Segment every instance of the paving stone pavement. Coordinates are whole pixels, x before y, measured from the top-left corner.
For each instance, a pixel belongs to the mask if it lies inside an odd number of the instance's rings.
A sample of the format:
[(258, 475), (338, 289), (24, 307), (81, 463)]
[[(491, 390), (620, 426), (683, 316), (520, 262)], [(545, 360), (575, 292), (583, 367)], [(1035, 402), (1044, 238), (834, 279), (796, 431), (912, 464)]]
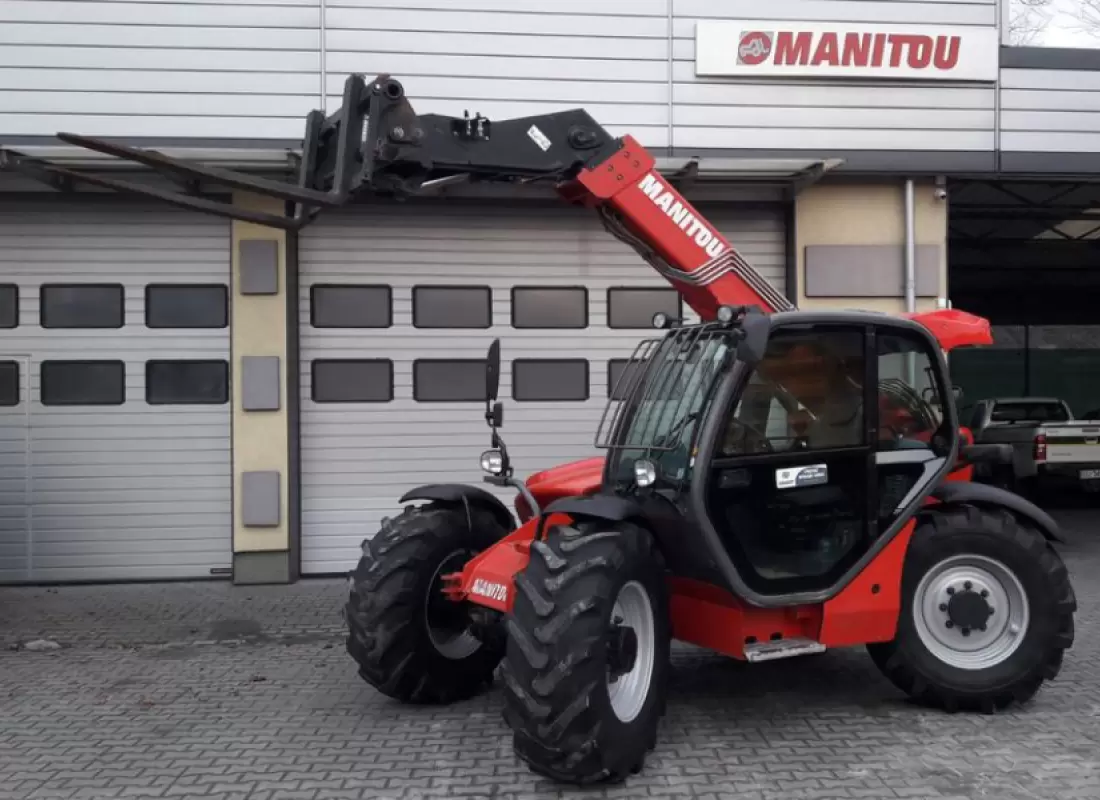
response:
[[(616, 788), (564, 789), (535, 777), (513, 759), (497, 692), (448, 708), (400, 707), (361, 682), (344, 650), (339, 609), (346, 588), (341, 580), (306, 581), (290, 587), (245, 588), (216, 583), (0, 589), (0, 764), (0, 798), (184, 798), (228, 800), (480, 798), (677, 798), (759, 800), (851, 798), (988, 798), (992, 800), (1100, 798), (1100, 513), (1065, 512), (1071, 542), (1062, 548), (1079, 594), (1077, 640), (1061, 676), (1025, 708), (993, 716), (941, 714), (912, 706), (879, 675), (861, 648), (752, 667), (687, 647), (676, 650), (673, 692), (657, 749), (641, 775)], [(38, 637), (58, 641), (62, 649), (33, 653), (20, 645)]]

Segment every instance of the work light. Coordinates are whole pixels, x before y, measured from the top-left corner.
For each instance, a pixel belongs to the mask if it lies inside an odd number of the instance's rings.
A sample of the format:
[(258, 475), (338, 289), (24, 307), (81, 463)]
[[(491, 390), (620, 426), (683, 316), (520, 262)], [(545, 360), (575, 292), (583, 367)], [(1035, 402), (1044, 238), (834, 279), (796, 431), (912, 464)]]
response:
[(633, 464), (635, 481), (639, 487), (644, 488), (653, 485), (656, 480), (656, 468), (653, 462), (647, 459), (639, 459)]
[(491, 475), (500, 475), (503, 471), (503, 457), (501, 451), (497, 450), (489, 450), (482, 453), (480, 460), (482, 470)]

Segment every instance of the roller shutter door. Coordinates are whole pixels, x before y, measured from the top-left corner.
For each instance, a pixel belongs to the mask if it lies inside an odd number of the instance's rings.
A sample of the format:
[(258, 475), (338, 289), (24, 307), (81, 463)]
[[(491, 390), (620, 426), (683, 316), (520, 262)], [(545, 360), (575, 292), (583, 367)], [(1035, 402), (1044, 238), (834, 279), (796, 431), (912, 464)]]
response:
[(0, 207), (0, 582), (59, 581), (206, 577), (231, 565), (231, 507), (228, 301), (230, 246), (229, 223), (212, 217), (105, 198), (85, 202), (29, 199)]
[[(382, 517), (399, 512), (398, 498), (411, 487), (434, 482), (471, 482), (495, 492), (511, 507), (514, 493), (483, 485), (477, 459), (490, 442), (483, 416), (483, 358), (493, 337), (502, 339), (501, 399), (506, 406), (503, 434), (519, 476), (599, 452), (591, 444), (607, 399), (608, 373), (648, 332), (653, 312), (679, 300), (661, 277), (601, 227), (592, 212), (557, 205), (534, 208), (454, 202), (440, 206), (378, 205), (324, 214), (302, 232), (300, 241), (302, 536), (302, 574), (339, 573), (354, 565), (362, 539), (374, 534)], [(714, 224), (782, 291), (785, 259), (783, 210), (727, 211), (699, 204)]]

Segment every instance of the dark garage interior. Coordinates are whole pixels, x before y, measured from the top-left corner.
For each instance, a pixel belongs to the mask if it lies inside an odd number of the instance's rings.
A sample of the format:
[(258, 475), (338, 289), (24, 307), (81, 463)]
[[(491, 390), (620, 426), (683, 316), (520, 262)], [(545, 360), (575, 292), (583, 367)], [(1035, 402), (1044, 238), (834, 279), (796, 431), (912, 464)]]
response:
[(994, 326), (994, 347), (958, 350), (950, 358), (953, 378), (962, 391), (960, 415), (965, 422), (977, 401), (994, 397), (1045, 396), (1066, 400), (1075, 417), (1100, 416), (1100, 268), (1100, 183), (1028, 181), (957, 180), (949, 184), (948, 267), (948, 295), (953, 306), (987, 317)]

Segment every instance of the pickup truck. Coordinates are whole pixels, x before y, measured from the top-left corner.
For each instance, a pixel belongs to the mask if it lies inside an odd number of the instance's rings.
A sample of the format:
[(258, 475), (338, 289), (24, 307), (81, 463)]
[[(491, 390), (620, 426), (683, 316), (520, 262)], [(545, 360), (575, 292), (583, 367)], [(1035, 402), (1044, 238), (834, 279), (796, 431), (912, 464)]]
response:
[(1089, 492), (1100, 492), (1100, 420), (1076, 420), (1067, 403), (1057, 398), (1044, 397), (988, 398), (976, 403), (970, 425), (976, 444), (1009, 444), (1014, 454), (1010, 465), (982, 464), (975, 467), (974, 480), (993, 483), (1016, 492), (1035, 495), (1044, 494), (1047, 489), (1072, 488)]

